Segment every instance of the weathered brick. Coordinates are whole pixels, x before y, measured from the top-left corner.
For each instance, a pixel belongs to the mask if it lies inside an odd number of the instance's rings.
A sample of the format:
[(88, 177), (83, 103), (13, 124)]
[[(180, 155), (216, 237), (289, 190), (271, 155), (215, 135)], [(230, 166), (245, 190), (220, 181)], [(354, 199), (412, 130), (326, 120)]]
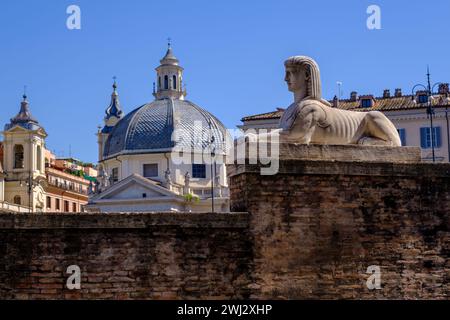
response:
[[(192, 214), (163, 213), (151, 214), (109, 215), (107, 220), (104, 215), (96, 214), (53, 214), (34, 215), (31, 222), (29, 215), (16, 215), (14, 226), (2, 223), (10, 220), (11, 214), (0, 215), (0, 236), (0, 252), (5, 253), (0, 262), (0, 270), (4, 270), (0, 277), (0, 287), (11, 286), (10, 292), (0, 290), (0, 299), (155, 299), (194, 298), (225, 295), (229, 298), (247, 298), (247, 294), (241, 280), (235, 282), (232, 278), (249, 279), (251, 255), (248, 231), (248, 215)], [(81, 269), (81, 290), (68, 290), (65, 283), (70, 275), (65, 272), (70, 265), (78, 265)], [(185, 291), (185, 280), (190, 276), (190, 286), (197, 288), (195, 292)], [(242, 251), (243, 255), (236, 257), (235, 251)]]
[[(66, 214), (18, 215), (0, 214), (0, 299), (243, 299), (247, 298), (296, 299), (449, 299), (450, 249), (449, 219), (450, 197), (450, 165), (328, 162), (289, 159), (280, 161), (280, 172), (274, 176), (260, 176), (258, 166), (240, 166), (230, 177), (231, 203), (235, 211), (247, 211), (247, 214), (188, 214), (182, 213), (108, 214)], [(368, 291), (366, 268), (371, 265), (380, 265), (382, 290)], [(67, 267), (75, 264), (81, 267), (81, 290), (66, 289)]]
[[(273, 176), (260, 176), (260, 167), (256, 165), (230, 165), (230, 189), (232, 210), (248, 211), (251, 217), (250, 226), (254, 242), (254, 253), (252, 283), (248, 288), (251, 292), (251, 298), (309, 299), (313, 298), (326, 299), (448, 299), (450, 293), (448, 284), (450, 243), (450, 165), (446, 164), (337, 162), (330, 161), (280, 160), (280, 173)], [(367, 276), (366, 271), (370, 265), (379, 265), (381, 269), (382, 290), (369, 291), (366, 285)]]

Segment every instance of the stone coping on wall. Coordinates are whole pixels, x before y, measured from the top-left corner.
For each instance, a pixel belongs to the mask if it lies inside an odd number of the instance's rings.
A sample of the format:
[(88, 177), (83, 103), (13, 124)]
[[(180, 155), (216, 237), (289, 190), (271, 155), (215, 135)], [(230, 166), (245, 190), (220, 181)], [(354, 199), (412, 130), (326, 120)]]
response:
[[(277, 174), (291, 174), (314, 175), (338, 175), (361, 176), (407, 176), (414, 177), (421, 176), (450, 178), (450, 164), (433, 164), (427, 163), (409, 164), (387, 163), (372, 163), (368, 164), (363, 162), (323, 161), (299, 160), (280, 160)], [(268, 167), (263, 165), (235, 164), (227, 167), (229, 177), (245, 173), (257, 174), (261, 175), (261, 168)]]
[(153, 213), (115, 213), (111, 214), (89, 213), (36, 213), (32, 214), (26, 213), (0, 213), (0, 230), (11, 229), (23, 229), (27, 230), (40, 229), (142, 229), (158, 227), (203, 228), (248, 228), (248, 213), (184, 213), (162, 212), (157, 212)]
[(381, 146), (347, 145), (309, 145), (290, 143), (279, 143), (279, 150), (280, 158), (284, 160), (292, 159), (301, 160), (318, 160), (341, 161), (376, 162), (403, 163), (417, 163), (421, 162), (421, 149), (417, 147), (401, 147)]
[[(421, 149), (418, 147), (411, 147), (371, 146), (348, 144), (350, 145), (310, 145), (282, 142), (283, 143), (271, 142), (266, 143), (262, 141), (257, 142), (253, 141), (246, 141), (244, 146), (244, 142), (240, 141), (236, 146), (236, 151), (241, 151), (244, 147), (246, 158), (249, 158), (249, 151), (252, 150), (252, 154), (256, 154), (256, 151), (260, 144), (265, 145), (269, 156), (276, 150), (278, 150), (278, 157), (282, 160), (288, 160), (293, 159), (297, 160), (324, 161), (338, 161), (377, 162), (400, 163), (421, 163)], [(243, 159), (238, 155), (235, 155), (238, 161)]]
[(246, 159), (237, 159), (234, 164), (228, 165), (227, 172), (229, 177), (244, 173), (255, 173), (262, 174), (261, 168), (273, 167), (273, 162), (278, 162), (279, 167), (276, 173), (286, 174), (333, 175), (339, 174), (348, 175), (406, 176), (413, 176), (450, 177), (450, 163), (427, 163), (421, 162), (421, 148), (413, 147), (362, 146), (356, 145), (305, 145), (289, 143), (279, 143), (279, 157), (271, 159), (271, 164), (265, 166), (259, 162), (252, 165), (248, 158), (248, 153), (255, 145), (251, 146), (247, 141), (246, 146)]

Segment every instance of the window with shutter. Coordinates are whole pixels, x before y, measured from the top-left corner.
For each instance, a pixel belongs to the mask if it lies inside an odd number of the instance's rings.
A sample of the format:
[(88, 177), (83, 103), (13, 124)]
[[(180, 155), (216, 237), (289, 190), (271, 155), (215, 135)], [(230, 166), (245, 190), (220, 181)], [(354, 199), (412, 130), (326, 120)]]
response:
[(428, 148), (427, 143), (427, 134), (428, 128), (420, 128), (421, 147), (421, 148), (425, 149)]
[(436, 148), (440, 148), (442, 146), (441, 139), (441, 127), (434, 127), (434, 143)]
[(442, 146), (441, 131), (441, 127), (433, 127), (433, 132), (431, 136), (431, 128), (427, 127), (420, 129), (421, 141), (421, 148), (426, 149), (431, 148), (433, 143), (434, 148), (439, 148)]
[(399, 129), (396, 131), (398, 131), (401, 141), (401, 145), (404, 146), (406, 146), (406, 129)]

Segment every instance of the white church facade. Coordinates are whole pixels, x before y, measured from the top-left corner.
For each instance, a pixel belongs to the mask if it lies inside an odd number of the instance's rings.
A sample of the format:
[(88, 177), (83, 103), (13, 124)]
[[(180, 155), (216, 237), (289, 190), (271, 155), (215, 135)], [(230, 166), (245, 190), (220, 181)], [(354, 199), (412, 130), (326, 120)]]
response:
[(226, 146), (232, 141), (224, 125), (216, 118), (204, 109), (185, 99), (186, 91), (183, 86), (183, 71), (169, 44), (169, 49), (156, 70), (157, 79), (153, 89), (155, 101), (147, 103), (125, 115), (120, 106), (116, 83), (114, 83), (110, 106), (106, 110), (105, 125), (98, 133), (99, 166), (100, 174), (98, 192), (91, 197), (88, 210), (100, 212), (151, 212), (164, 211), (223, 212), (229, 211), (228, 185), (226, 175)]

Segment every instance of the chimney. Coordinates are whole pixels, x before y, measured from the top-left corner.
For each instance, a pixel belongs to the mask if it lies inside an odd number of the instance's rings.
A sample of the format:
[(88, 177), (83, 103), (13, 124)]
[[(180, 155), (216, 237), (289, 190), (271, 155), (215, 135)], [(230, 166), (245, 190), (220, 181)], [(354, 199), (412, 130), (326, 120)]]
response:
[(391, 96), (390, 91), (389, 89), (385, 89), (383, 92), (383, 98), (390, 98)]
[(448, 94), (449, 92), (449, 83), (443, 83), (439, 84), (439, 86), (438, 93), (441, 94)]
[(350, 95), (350, 100), (353, 101), (357, 101), (358, 97), (358, 95), (356, 91), (352, 91)]
[(332, 104), (334, 108), (338, 108), (339, 106), (339, 100), (336, 95), (335, 95), (333, 99), (333, 104)]
[(402, 97), (402, 90), (401, 88), (397, 88), (396, 90), (395, 88), (395, 97)]

